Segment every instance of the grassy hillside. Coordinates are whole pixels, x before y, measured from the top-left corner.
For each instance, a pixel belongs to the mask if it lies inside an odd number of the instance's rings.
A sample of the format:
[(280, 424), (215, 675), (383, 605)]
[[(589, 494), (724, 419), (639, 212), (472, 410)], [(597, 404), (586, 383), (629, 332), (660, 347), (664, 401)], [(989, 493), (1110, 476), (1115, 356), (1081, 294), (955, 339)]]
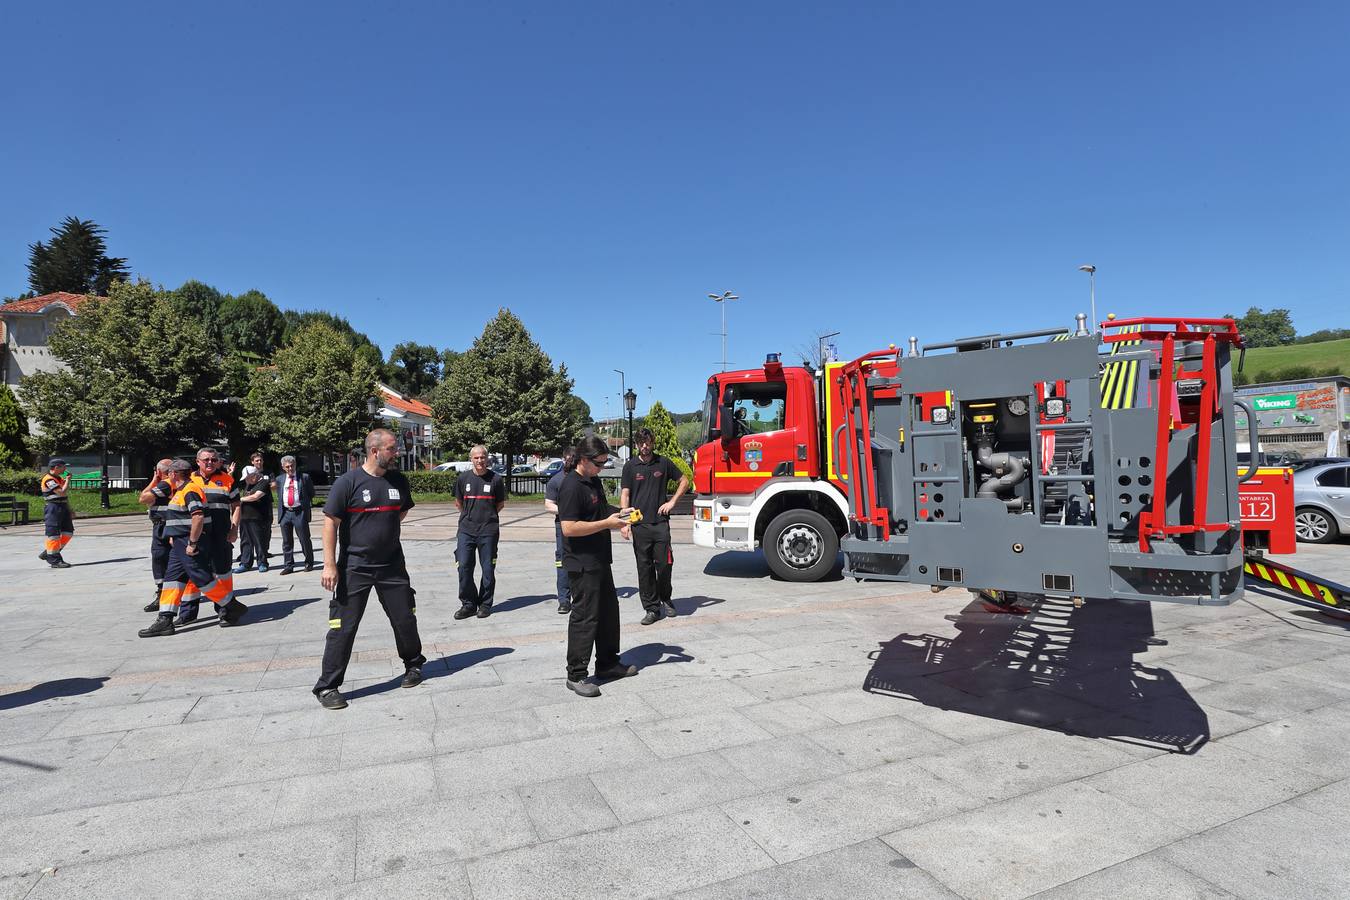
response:
[[(1244, 369), (1245, 381), (1257, 382), (1331, 374), (1341, 374), (1350, 375), (1350, 338), (1332, 341), (1250, 349), (1246, 354)], [(1293, 373), (1287, 371), (1294, 368), (1312, 370)]]

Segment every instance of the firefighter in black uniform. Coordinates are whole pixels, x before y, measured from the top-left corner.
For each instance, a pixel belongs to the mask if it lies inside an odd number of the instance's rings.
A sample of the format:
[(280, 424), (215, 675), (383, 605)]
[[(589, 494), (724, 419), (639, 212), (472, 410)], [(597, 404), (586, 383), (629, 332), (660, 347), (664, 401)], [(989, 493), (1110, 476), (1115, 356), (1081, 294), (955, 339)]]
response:
[(398, 453), (396, 437), (388, 429), (374, 429), (365, 439), (366, 461), (342, 475), (334, 482), (324, 507), (323, 569), (321, 582), (325, 590), (333, 590), (321, 675), (313, 690), (320, 703), (327, 709), (342, 709), (348, 705), (339, 688), (343, 682), (360, 622), (373, 587), (394, 630), (396, 648), (406, 667), (402, 687), (411, 688), (422, 682), (421, 667), (425, 664), (415, 613), (415, 594), (412, 590), (400, 541), (401, 521), (414, 505), (406, 477), (392, 466)]
[(598, 474), (608, 459), (608, 447), (602, 439), (593, 435), (583, 438), (576, 448), (576, 468), (564, 477), (557, 503), (564, 545), (564, 566), (567, 571), (572, 598), (568, 629), (566, 687), (582, 697), (599, 697), (599, 687), (586, 680), (591, 656), (594, 649), (596, 679), (614, 679), (638, 674), (635, 666), (622, 664), (619, 657), (620, 631), (618, 601), (612, 573), (611, 530), (618, 529), (628, 538), (630, 509), (614, 510), (607, 502)]
[[(469, 454), (473, 468), (458, 475), (455, 487), (455, 501), (460, 514), (457, 527), (456, 564), (458, 570), (460, 609), (453, 615), (456, 620), (475, 615), (481, 619), (489, 616), (495, 593), (495, 569), (499, 539), (499, 513), (506, 500), (505, 481), (488, 466), (488, 451), (484, 445), (475, 445)], [(474, 584), (475, 556), (481, 568), (481, 581), (479, 585)]]
[[(631, 505), (641, 511), (642, 519), (631, 528), (637, 567), (640, 598), (645, 611), (641, 625), (651, 625), (663, 615), (671, 617), (677, 615), (672, 600), (672, 571), (673, 563), (669, 519), (671, 510), (688, 487), (688, 479), (671, 460), (654, 452), (654, 439), (650, 430), (643, 428), (634, 437), (639, 455), (626, 463), (622, 472), (620, 506)], [(671, 481), (679, 481), (674, 495), (667, 497), (667, 484)]]
[(160, 597), (170, 551), (170, 544), (163, 531), (164, 525), (163, 509), (168, 503), (174, 493), (167, 473), (174, 460), (165, 458), (159, 461), (145, 489), (141, 490), (138, 500), (149, 507), (149, 515), (152, 525), (152, 539), (150, 548), (152, 567), (152, 576), (156, 584), (154, 598), (142, 609), (146, 612), (157, 612), (160, 606)]
[(73, 536), (73, 522), (67, 495), (70, 477), (65, 475), (67, 464), (62, 458), (50, 459), (48, 472), (41, 477), (39, 484), (44, 503), (44, 517), (45, 547), (38, 557), (54, 568), (69, 568), (70, 564), (64, 561), (62, 552)]
[(183, 459), (170, 462), (167, 475), (173, 495), (163, 508), (164, 534), (171, 544), (171, 550), (160, 595), (159, 615), (153, 625), (138, 632), (140, 637), (168, 636), (175, 634), (175, 618), (186, 594), (190, 591), (203, 594), (217, 605), (221, 627), (235, 626), (247, 609), (245, 605), (229, 597), (229, 588), (215, 576), (210, 565), (209, 533), (214, 524), (210, 519), (205, 489), (194, 479), (190, 479), (191, 465)]

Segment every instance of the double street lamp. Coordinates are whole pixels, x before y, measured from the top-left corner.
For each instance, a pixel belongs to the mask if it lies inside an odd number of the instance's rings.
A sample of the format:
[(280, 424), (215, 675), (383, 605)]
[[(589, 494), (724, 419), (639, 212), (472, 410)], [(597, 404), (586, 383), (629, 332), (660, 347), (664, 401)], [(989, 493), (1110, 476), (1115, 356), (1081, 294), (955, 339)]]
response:
[(707, 297), (720, 305), (722, 314), (722, 371), (725, 372), (727, 368), (727, 335), (726, 312), (727, 304), (740, 298), (729, 290), (720, 295), (708, 293)]

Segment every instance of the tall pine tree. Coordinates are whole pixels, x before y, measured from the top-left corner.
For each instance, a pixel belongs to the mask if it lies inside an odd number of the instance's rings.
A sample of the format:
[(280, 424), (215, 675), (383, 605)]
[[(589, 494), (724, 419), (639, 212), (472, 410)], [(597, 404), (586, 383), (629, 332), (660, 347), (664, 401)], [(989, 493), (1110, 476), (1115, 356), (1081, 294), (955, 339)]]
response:
[(38, 295), (61, 291), (80, 294), (106, 295), (114, 282), (125, 281), (129, 274), (126, 258), (108, 257), (103, 229), (91, 221), (67, 216), (58, 227), (50, 229), (53, 236), (48, 243), (39, 241), (29, 246), (29, 285)]
[(27, 419), (13, 394), (7, 385), (0, 384), (0, 469), (17, 469), (26, 467), (28, 455), (24, 440), (28, 433)]

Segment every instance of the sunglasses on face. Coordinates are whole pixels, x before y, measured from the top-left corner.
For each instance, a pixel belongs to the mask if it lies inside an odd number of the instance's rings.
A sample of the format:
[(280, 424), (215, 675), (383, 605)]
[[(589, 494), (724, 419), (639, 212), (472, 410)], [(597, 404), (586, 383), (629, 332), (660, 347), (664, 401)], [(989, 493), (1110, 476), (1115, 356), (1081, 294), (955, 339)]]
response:
[(608, 460), (608, 456), (591, 457), (588, 457), (589, 461), (598, 466), (603, 467)]

